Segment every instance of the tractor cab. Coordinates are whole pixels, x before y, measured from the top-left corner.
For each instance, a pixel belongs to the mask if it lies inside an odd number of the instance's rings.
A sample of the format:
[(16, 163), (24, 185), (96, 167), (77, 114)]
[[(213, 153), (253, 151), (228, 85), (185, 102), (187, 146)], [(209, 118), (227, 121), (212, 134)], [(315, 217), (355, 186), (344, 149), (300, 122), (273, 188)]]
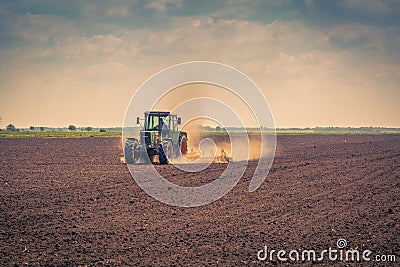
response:
[[(144, 140), (147, 149), (158, 148), (162, 141), (167, 140), (171, 140), (173, 144), (179, 143), (180, 133), (177, 126), (181, 123), (181, 119), (176, 115), (169, 112), (155, 111), (149, 112), (144, 112), (144, 123), (143, 128), (141, 131), (141, 140)], [(139, 116), (136, 121), (139, 122)]]
[(180, 124), (181, 120), (181, 119), (177, 117), (177, 115), (170, 114), (170, 112), (158, 112), (152, 111), (154, 112), (145, 112), (145, 116), (144, 129), (146, 131), (158, 131), (162, 132), (173, 131), (178, 131), (178, 125)]

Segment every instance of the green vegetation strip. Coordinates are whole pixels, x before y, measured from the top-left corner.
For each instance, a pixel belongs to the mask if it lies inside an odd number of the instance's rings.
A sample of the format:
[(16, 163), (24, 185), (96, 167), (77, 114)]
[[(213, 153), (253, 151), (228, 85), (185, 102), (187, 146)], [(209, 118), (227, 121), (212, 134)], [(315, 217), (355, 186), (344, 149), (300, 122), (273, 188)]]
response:
[[(0, 138), (24, 138), (28, 137), (49, 138), (86, 138), (121, 137), (122, 135), (121, 131), (108, 131), (104, 132), (96, 131), (33, 131), (26, 130), (20, 131), (8, 131), (0, 130)], [(346, 134), (354, 135), (361, 134), (400, 134), (400, 128), (369, 128), (324, 128), (302, 129), (276, 129), (276, 135), (323, 135)], [(227, 136), (227, 131), (205, 131), (198, 134), (205, 137), (210, 136)], [(259, 135), (260, 132), (252, 129), (247, 132), (248, 135)], [(246, 134), (242, 131), (234, 131), (233, 136), (243, 136)], [(267, 130), (266, 134), (268, 134)]]
[(28, 137), (51, 138), (87, 138), (91, 137), (95, 138), (110, 137), (121, 137), (121, 132), (94, 132), (72, 131), (54, 131), (32, 132), (24, 131), (18, 132), (0, 131), (0, 138), (23, 138)]

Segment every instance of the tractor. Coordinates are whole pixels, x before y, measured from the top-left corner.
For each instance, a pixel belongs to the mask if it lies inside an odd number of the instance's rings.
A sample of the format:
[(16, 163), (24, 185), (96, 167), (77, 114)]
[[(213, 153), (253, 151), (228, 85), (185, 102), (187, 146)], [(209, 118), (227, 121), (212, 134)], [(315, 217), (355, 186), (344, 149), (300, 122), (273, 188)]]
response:
[[(127, 138), (124, 145), (124, 155), (126, 164), (147, 163), (157, 163), (161, 165), (168, 164), (169, 160), (179, 157), (187, 153), (187, 133), (178, 130), (178, 127), (181, 123), (181, 118), (176, 115), (169, 112), (157, 111), (149, 111), (144, 113), (144, 119), (137, 118), (136, 124), (141, 125), (139, 140), (136, 138)], [(144, 120), (143, 127), (139, 122)]]

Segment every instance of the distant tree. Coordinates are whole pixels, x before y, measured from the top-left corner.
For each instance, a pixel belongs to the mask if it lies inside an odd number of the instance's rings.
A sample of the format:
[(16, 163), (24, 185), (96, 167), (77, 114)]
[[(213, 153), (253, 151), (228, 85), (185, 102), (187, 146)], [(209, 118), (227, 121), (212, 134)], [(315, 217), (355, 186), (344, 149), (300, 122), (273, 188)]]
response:
[(91, 127), (87, 127), (84, 129), (88, 132), (92, 131), (94, 129)]
[(30, 126), (30, 130), (33, 130), (31, 131), (35, 130), (35, 127), (34, 126)]
[(46, 129), (44, 127), (40, 127), (40, 131), (44, 131)]
[(220, 126), (216, 126), (216, 131), (221, 131), (221, 127)]
[(16, 127), (12, 124), (10, 124), (6, 126), (6, 130), (9, 131), (16, 131)]
[(72, 125), (69, 125), (68, 128), (68, 130), (73, 131), (75, 131), (76, 130), (76, 126)]

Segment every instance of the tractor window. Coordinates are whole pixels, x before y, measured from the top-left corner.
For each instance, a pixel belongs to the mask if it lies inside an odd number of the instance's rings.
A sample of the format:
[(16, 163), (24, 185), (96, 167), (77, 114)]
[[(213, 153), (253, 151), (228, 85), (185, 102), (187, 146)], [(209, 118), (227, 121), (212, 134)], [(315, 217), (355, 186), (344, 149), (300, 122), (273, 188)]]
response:
[(160, 118), (163, 120), (164, 126), (166, 126), (169, 130), (170, 128), (170, 123), (169, 116), (165, 116)]
[(149, 114), (147, 118), (147, 121), (146, 130), (161, 130), (163, 126), (167, 128), (168, 129), (173, 129), (174, 127), (174, 123), (169, 115), (163, 116), (158, 115), (160, 114)]
[(147, 130), (151, 130), (159, 124), (159, 118), (158, 116), (150, 115), (148, 117)]
[(170, 128), (171, 130), (176, 131), (178, 130), (177, 116), (171, 116), (170, 119), (171, 117)]

